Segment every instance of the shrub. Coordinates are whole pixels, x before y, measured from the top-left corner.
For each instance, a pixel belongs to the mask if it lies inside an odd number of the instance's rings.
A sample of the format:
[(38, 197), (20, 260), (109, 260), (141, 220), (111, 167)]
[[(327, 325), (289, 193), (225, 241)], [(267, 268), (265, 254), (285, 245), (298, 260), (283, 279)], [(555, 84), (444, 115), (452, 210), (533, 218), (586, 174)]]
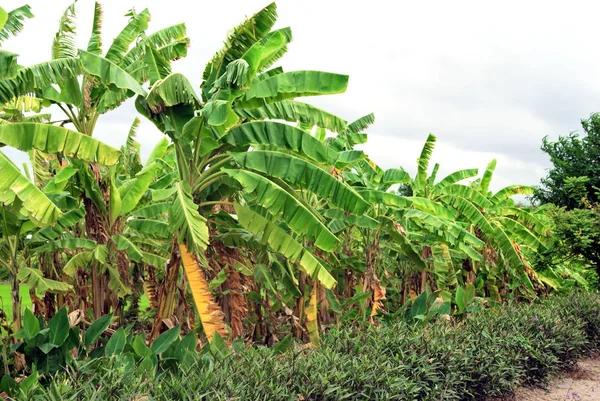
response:
[(501, 308), (479, 311), (463, 321), (434, 320), (426, 324), (411, 324), (401, 321), (380, 327), (369, 326), (332, 328), (323, 338), (321, 348), (293, 347), (282, 353), (284, 346), (273, 348), (245, 346), (238, 343), (230, 349), (220, 346), (206, 346), (187, 363), (172, 369), (159, 370), (156, 376), (144, 375), (142, 363), (126, 368), (114, 357), (103, 357), (90, 362), (78, 362), (67, 370), (44, 377), (28, 399), (141, 399), (146, 395), (149, 399), (210, 400), (254, 399), (259, 400), (372, 400), (479, 400), (511, 393), (517, 386), (545, 381), (550, 375), (570, 366), (579, 358), (598, 348), (600, 341), (600, 303), (597, 294), (576, 294), (568, 297), (556, 297), (534, 304), (510, 304)]

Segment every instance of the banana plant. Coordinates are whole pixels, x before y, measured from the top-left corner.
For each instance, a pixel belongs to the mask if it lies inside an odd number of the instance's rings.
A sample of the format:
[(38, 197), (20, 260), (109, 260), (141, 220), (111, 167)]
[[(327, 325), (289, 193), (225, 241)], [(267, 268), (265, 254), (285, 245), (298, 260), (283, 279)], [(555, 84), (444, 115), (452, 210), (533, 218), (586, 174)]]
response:
[[(34, 123), (13, 123), (0, 125), (0, 144), (13, 147), (26, 152), (35, 150), (50, 154), (56, 154), (75, 163), (84, 161), (101, 163), (105, 165), (110, 165), (116, 163), (119, 154), (117, 150), (77, 132), (56, 126)], [(0, 153), (0, 199), (4, 205), (19, 204), (20, 213), (28, 216), (31, 224), (42, 227), (54, 224), (64, 215), (58, 206), (41, 190), (32, 182), (22, 175), (20, 171), (4, 154)], [(15, 318), (15, 326), (20, 325), (19, 320)], [(19, 317), (18, 311), (15, 316)]]
[[(329, 145), (344, 152), (348, 164), (339, 164), (340, 174), (371, 206), (368, 213), (361, 216), (348, 215), (334, 210), (326, 210), (325, 215), (331, 218), (329, 226), (337, 232), (344, 229), (345, 254), (340, 257), (348, 261), (363, 253), (363, 258), (358, 260), (358, 272), (362, 273), (360, 294), (370, 294), (366, 301), (366, 306), (370, 306), (371, 317), (384, 308), (382, 302), (387, 292), (394, 297), (399, 296), (403, 305), (413, 290), (420, 292), (425, 291), (428, 272), (433, 273), (439, 290), (448, 290), (457, 285), (456, 274), (450, 254), (466, 256), (465, 251), (476, 257), (481, 257), (476, 249), (482, 248), (483, 242), (467, 231), (464, 226), (455, 222), (455, 215), (442, 205), (421, 196), (400, 196), (394, 188), (398, 185), (406, 185), (413, 182), (408, 173), (401, 168), (383, 169), (361, 152), (354, 149), (355, 145), (365, 142), (368, 134), (361, 133), (372, 121), (372, 116), (366, 116), (349, 125), (348, 130), (328, 140)], [(427, 176), (423, 177), (422, 170), (426, 170), (426, 162), (420, 161), (417, 178), (419, 191), (423, 192), (428, 184)], [(353, 272), (346, 275), (346, 288), (354, 285)], [(427, 147), (422, 154), (421, 160), (429, 159), (431, 152)], [(413, 283), (414, 272), (421, 275), (420, 282)]]
[[(276, 19), (276, 7), (272, 3), (233, 30), (221, 49), (205, 67), (201, 94), (197, 94), (187, 79), (179, 73), (165, 74), (157, 70), (151, 76), (148, 96), (137, 96), (136, 108), (170, 138), (175, 147), (179, 176), (174, 179), (177, 190), (174, 194), (170, 227), (177, 240), (186, 273), (198, 312), (214, 310), (206, 290), (207, 281), (201, 267), (210, 238), (208, 222), (216, 206), (234, 216), (240, 226), (273, 252), (281, 254), (313, 280), (330, 289), (336, 281), (320, 260), (302, 244), (308, 240), (319, 250), (331, 253), (339, 244), (339, 240), (324, 224), (320, 214), (300, 198), (299, 192), (312, 193), (341, 209), (359, 215), (369, 206), (354, 190), (330, 174), (340, 155), (309, 134), (306, 129), (314, 126), (336, 132), (345, 129), (346, 122), (340, 118), (295, 99), (300, 97), (343, 93), (347, 87), (348, 76), (316, 71), (283, 72), (281, 67), (269, 69), (286, 51), (291, 38), (291, 30), (287, 28), (271, 31)], [(204, 329), (210, 339), (215, 315), (208, 313), (199, 313)], [(297, 127), (272, 120), (283, 120), (301, 124)], [(218, 227), (211, 225), (210, 230), (218, 231)]]
[[(144, 59), (152, 58), (156, 69), (166, 73), (170, 72), (171, 61), (186, 56), (189, 41), (184, 24), (174, 25), (146, 35), (150, 16), (148, 9), (138, 12), (132, 11), (127, 14), (129, 21), (109, 46), (106, 52), (102, 52), (102, 9), (100, 3), (95, 3), (92, 33), (85, 50), (76, 48), (76, 8), (74, 3), (63, 12), (52, 46), (52, 60), (30, 67), (17, 68), (14, 75), (0, 82), (0, 104), (12, 104), (30, 93), (44, 105), (52, 104), (60, 108), (66, 117), (60, 126), (72, 124), (75, 129), (87, 137), (92, 137), (99, 116), (115, 108), (134, 95), (147, 95), (141, 85), (148, 80), (151, 72)], [(82, 191), (81, 195), (85, 210), (85, 237), (103, 245), (107, 244), (110, 220), (106, 203), (110, 181), (108, 171), (92, 160), (89, 164), (83, 163), (75, 164), (75, 173), (71, 178)], [(108, 303), (103, 301), (111, 296), (109, 288), (110, 277), (99, 267), (92, 270), (92, 291), (95, 317), (109, 312)]]
[[(69, 277), (76, 283), (82, 274), (90, 274), (88, 267), (93, 266), (109, 278), (108, 287), (113, 295), (103, 300), (104, 305), (93, 305), (93, 307), (110, 308), (117, 315), (121, 316), (124, 298), (132, 294), (135, 281), (142, 271), (141, 265), (160, 269), (166, 262), (165, 253), (161, 253), (162, 243), (154, 240), (161, 235), (159, 222), (153, 225), (144, 224), (136, 225), (135, 215), (153, 216), (161, 214), (160, 204), (154, 204), (149, 194), (150, 187), (160, 185), (158, 178), (165, 170), (165, 162), (161, 160), (167, 148), (163, 142), (159, 143), (144, 166), (140, 161), (139, 146), (135, 140), (135, 132), (140, 120), (136, 120), (129, 133), (126, 146), (122, 147), (118, 162), (107, 171), (108, 177), (103, 178), (110, 183), (107, 191), (108, 199), (108, 218), (107, 233), (109, 237), (104, 243), (88, 238), (81, 238), (79, 231), (71, 229), (80, 224), (86, 210), (78, 202), (76, 194), (72, 202), (77, 207), (64, 214), (56, 226), (42, 229), (32, 235), (28, 242), (37, 255), (54, 254), (65, 263), (60, 269), (65, 278)], [(69, 178), (75, 175), (77, 162), (67, 165), (47, 183), (43, 189), (47, 194), (57, 196), (64, 194)], [(83, 310), (87, 309), (88, 301), (77, 292), (75, 303)], [(137, 268), (138, 274), (132, 274)], [(151, 232), (146, 232), (150, 226)], [(153, 213), (150, 209), (157, 209)], [(73, 196), (72, 189), (69, 194)]]
[[(27, 152), (43, 152), (49, 154), (57, 154), (66, 159), (78, 160), (109, 165), (116, 162), (119, 152), (111, 147), (73, 131), (60, 127), (32, 122), (11, 122), (15, 119), (3, 119), (4, 124), (0, 124), (0, 145), (12, 147)], [(0, 195), (3, 205), (18, 205), (19, 214), (27, 215), (31, 223), (41, 227), (55, 224), (63, 214), (59, 207), (18, 169), (4, 154), (0, 152)], [(61, 79), (53, 68), (59, 68), (56, 64), (44, 64), (28, 68), (18, 66), (16, 55), (10, 54), (11, 67), (4, 71), (0, 80), (1, 94), (0, 106), (4, 110), (14, 110), (22, 114), (39, 107), (41, 103), (34, 97), (24, 97), (30, 93), (57, 82)], [(28, 7), (24, 6), (10, 13), (0, 12), (7, 17), (2, 19), (0, 38), (4, 39), (22, 29), (22, 19), (32, 16)], [(15, 288), (18, 284), (17, 272), (13, 267), (12, 272), (14, 316), (15, 328), (20, 327), (21, 321), (18, 294)], [(16, 245), (20, 240), (19, 235), (22, 231), (20, 228), (14, 238), (12, 261), (16, 258)], [(4, 238), (10, 242), (8, 229), (5, 224)], [(1, 58), (7, 56), (7, 52), (1, 50)], [(28, 274), (31, 282), (36, 275)], [(24, 121), (25, 117), (16, 120)]]
[[(513, 277), (517, 277), (524, 286), (524, 291), (531, 295), (534, 288), (532, 281), (538, 282), (537, 276), (523, 255), (521, 248), (525, 247), (534, 250), (544, 246), (542, 237), (547, 234), (547, 228), (524, 208), (516, 208), (511, 196), (531, 193), (532, 188), (520, 185), (516, 185), (501, 189), (495, 193), (489, 192), (489, 187), (496, 164), (495, 160), (490, 163), (482, 177), (471, 185), (460, 184), (460, 181), (474, 177), (478, 174), (477, 169), (460, 170), (450, 174), (436, 183), (436, 175), (440, 165), (435, 165), (430, 176), (428, 173), (429, 163), (435, 145), (436, 137), (429, 134), (418, 161), (417, 175), (407, 183), (407, 187), (401, 188), (406, 197), (416, 209), (434, 214), (438, 218), (451, 221), (456, 221), (485, 243), (483, 259), (465, 248), (461, 250), (469, 253), (464, 265), (475, 275), (474, 267), (478, 262), (483, 266), (489, 265), (496, 267), (497, 262), (501, 262), (501, 269), (506, 269)], [(491, 283), (487, 290), (497, 294), (496, 283)], [(474, 280), (473, 274), (469, 280)]]
[(59, 293), (64, 293), (70, 289), (69, 284), (46, 279), (40, 271), (32, 267), (26, 266), (25, 259), (26, 236), (33, 225), (27, 216), (21, 213), (22, 202), (18, 199), (14, 199), (10, 204), (4, 204), (0, 213), (1, 222), (0, 227), (0, 265), (8, 272), (11, 286), (12, 314), (12, 329), (16, 331), (20, 330), (22, 323), (22, 304), (19, 290), (21, 282), (36, 287), (41, 295), (47, 291)]

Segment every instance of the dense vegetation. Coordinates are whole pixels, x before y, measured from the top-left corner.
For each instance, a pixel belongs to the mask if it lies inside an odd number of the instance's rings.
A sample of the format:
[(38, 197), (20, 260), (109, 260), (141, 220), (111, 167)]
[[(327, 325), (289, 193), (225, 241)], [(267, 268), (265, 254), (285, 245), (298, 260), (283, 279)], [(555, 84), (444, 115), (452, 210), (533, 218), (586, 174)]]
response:
[(556, 206), (550, 208), (549, 214), (552, 218), (554, 234), (552, 244), (544, 254), (544, 260), (540, 263), (547, 266), (560, 265), (566, 261), (571, 265), (578, 264), (584, 266), (590, 266), (600, 273), (600, 206), (599, 202), (600, 186), (600, 114), (592, 114), (590, 118), (582, 121), (582, 125), (585, 134), (582, 138), (577, 132), (560, 138), (554, 143), (544, 137), (542, 150), (550, 156), (553, 167), (542, 181), (542, 185), (535, 189), (534, 199), (543, 204)]
[[(552, 374), (573, 365), (577, 360), (600, 346), (600, 315), (597, 295), (579, 294), (574, 296), (555, 297), (541, 304), (511, 303), (503, 307), (476, 312), (463, 324), (456, 324), (442, 319), (435, 324), (406, 324), (399, 320), (386, 321), (381, 328), (372, 326), (332, 328), (324, 338), (320, 348), (297, 348), (284, 351), (290, 344), (284, 341), (271, 348), (244, 346), (238, 341), (229, 349), (225, 344), (206, 346), (198, 352), (189, 350), (189, 334), (179, 342), (172, 337), (170, 344), (161, 341), (162, 349), (153, 345), (149, 350), (142, 342), (128, 339), (115, 354), (114, 335), (103, 349), (105, 356), (72, 364), (77, 369), (55, 373), (38, 383), (33, 380), (10, 394), (21, 399), (39, 400), (152, 399), (170, 400), (231, 399), (256, 400), (338, 400), (342, 399), (365, 400), (480, 400), (509, 393), (521, 384), (541, 384)], [(141, 361), (134, 369), (134, 358), (142, 360), (160, 350), (156, 368)]]
[[(278, 64), (293, 36), (289, 28), (275, 29), (276, 5), (269, 5), (231, 31), (222, 49), (207, 63), (199, 92), (171, 64), (187, 55), (189, 43), (184, 23), (149, 32), (150, 11), (130, 11), (125, 27), (108, 47), (102, 41), (102, 7), (96, 2), (92, 32), (86, 50), (76, 48), (75, 5), (64, 11), (51, 49), (52, 59), (33, 66), (19, 66), (15, 53), (0, 49), (0, 144), (30, 153), (31, 165), (20, 170), (0, 151), (0, 275), (11, 283), (12, 313), (0, 313), (3, 333), (0, 356), (5, 372), (2, 387), (6, 392), (28, 392), (66, 366), (76, 369), (76, 377), (55, 378), (52, 389), (55, 398), (85, 396), (77, 381), (111, 366), (98, 380), (133, 380), (128, 371), (159, 373), (167, 384), (150, 391), (185, 391), (169, 387), (174, 367), (201, 372), (186, 376), (197, 395), (213, 391), (221, 397), (274, 398), (297, 394), (320, 399), (364, 393), (366, 398), (409, 396), (416, 398), (446, 395), (453, 400), (509, 391), (533, 369), (540, 378), (597, 345), (595, 297), (581, 296), (586, 309), (556, 321), (556, 310), (566, 302), (561, 298), (546, 306), (514, 306), (480, 313), (464, 326), (458, 323), (476, 311), (518, 301), (538, 301), (552, 292), (587, 290), (597, 285), (594, 242), (598, 237), (596, 198), (586, 197), (595, 183), (562, 167), (561, 156), (581, 147), (576, 137), (543, 146), (557, 166), (536, 195), (543, 202), (553, 202), (555, 190), (571, 187), (579, 203), (566, 205), (574, 214), (568, 216), (549, 206), (518, 206), (512, 196), (534, 194), (534, 188), (518, 185), (491, 191), (495, 160), (481, 173), (476, 169), (460, 170), (438, 180), (439, 164), (430, 166), (437, 137), (428, 135), (412, 178), (403, 168), (382, 169), (359, 148), (367, 139), (372, 113), (352, 122), (295, 99), (303, 97), (344, 93), (348, 83), (347, 75), (316, 71), (285, 72)], [(140, 117), (134, 117), (120, 150), (94, 139), (97, 119), (133, 97), (139, 116), (152, 122), (165, 136), (143, 163), (135, 136)], [(0, 43), (21, 30), (32, 11), (25, 5), (8, 13), (0, 8)], [(497, 381), (480, 378), (478, 344), (503, 355)], [(453, 362), (440, 367), (435, 355), (453, 354), (473, 345), (463, 363), (476, 366), (462, 377)], [(297, 359), (296, 350), (284, 353), (294, 341), (324, 348)], [(33, 309), (23, 312), (19, 288), (28, 287)], [(360, 377), (382, 366), (399, 370), (395, 380), (386, 374)], [(424, 375), (432, 375), (425, 386), (405, 369), (416, 365)], [(269, 388), (263, 381), (289, 376), (290, 386)], [(41, 111), (51, 106), (62, 112), (59, 122)], [(591, 142), (596, 129), (593, 118), (585, 126)], [(234, 384), (233, 378), (246, 375), (256, 363), (262, 368)], [(244, 343), (273, 346), (268, 350), (245, 348)], [(311, 372), (310, 364), (340, 368)], [(355, 367), (375, 355), (370, 369)], [(333, 325), (341, 326), (322, 339), (320, 333)], [(29, 376), (16, 388), (11, 376)], [(342, 383), (336, 388), (323, 387), (327, 381)], [(585, 219), (590, 229), (576, 230)], [(544, 321), (532, 325), (525, 317)], [(299, 381), (295, 369), (305, 369)], [(140, 308), (142, 296), (150, 307)]]

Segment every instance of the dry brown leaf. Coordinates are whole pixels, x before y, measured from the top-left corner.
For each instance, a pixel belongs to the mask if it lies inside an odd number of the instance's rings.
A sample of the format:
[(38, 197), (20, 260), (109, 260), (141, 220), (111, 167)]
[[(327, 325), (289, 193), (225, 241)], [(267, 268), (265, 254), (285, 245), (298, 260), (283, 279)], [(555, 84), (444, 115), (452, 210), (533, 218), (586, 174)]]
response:
[(69, 323), (71, 328), (76, 326), (80, 323), (84, 316), (84, 314), (82, 310), (81, 309), (77, 309), (77, 310), (72, 311), (68, 316)]
[(381, 301), (386, 299), (386, 288), (380, 285), (380, 281), (376, 279), (373, 288), (374, 292), (373, 297), (373, 304), (372, 306), (371, 317), (376, 316), (378, 311), (385, 311), (383, 305)]
[(396, 229), (402, 236), (407, 236), (405, 228), (400, 224), (394, 221), (393, 223)]

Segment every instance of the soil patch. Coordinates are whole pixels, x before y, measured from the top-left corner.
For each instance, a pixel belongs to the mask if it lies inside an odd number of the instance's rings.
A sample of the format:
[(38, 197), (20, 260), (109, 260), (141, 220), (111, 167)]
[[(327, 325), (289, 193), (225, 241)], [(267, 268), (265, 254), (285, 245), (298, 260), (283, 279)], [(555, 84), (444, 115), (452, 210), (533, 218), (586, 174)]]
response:
[(506, 401), (600, 401), (600, 355), (580, 361), (571, 371), (566, 372), (550, 381), (549, 385), (545, 388), (525, 387), (518, 389), (515, 394), (503, 399)]

